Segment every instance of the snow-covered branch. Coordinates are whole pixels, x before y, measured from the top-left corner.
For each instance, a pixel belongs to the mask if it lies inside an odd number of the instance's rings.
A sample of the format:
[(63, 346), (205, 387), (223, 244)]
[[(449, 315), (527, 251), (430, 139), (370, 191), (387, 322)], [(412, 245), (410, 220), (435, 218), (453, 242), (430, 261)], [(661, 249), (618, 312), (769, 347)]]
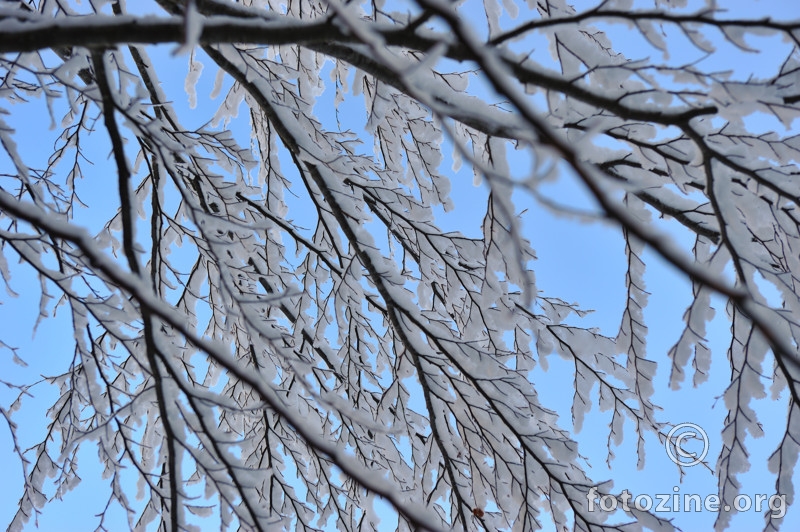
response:
[[(724, 301), (730, 324), (722, 386), (711, 394), (725, 399), (717, 467), (720, 528), (735, 528), (750, 439), (766, 432), (756, 404), (770, 394), (783, 405), (769, 465), (777, 491), (791, 503), (798, 446), (800, 311), (800, 137), (792, 132), (800, 110), (800, 55), (787, 48), (767, 76), (720, 72), (704, 61), (726, 45), (742, 56), (759, 52), (754, 37), (798, 42), (800, 22), (726, 13), (715, 8), (640, 10), (621, 0), (576, 9), (563, 0), (458, 3), (436, 0), (355, 3), (336, 0), (141, 0), (31, 0), (0, 3), (0, 273), (10, 295), (39, 296), (37, 321), (67, 316), (71, 344), (28, 384), (5, 381), (16, 397), (0, 407), (25, 479), (11, 529), (20, 530), (46, 513), (48, 499), (64, 497), (81, 479), (78, 451), (94, 445), (108, 488), (99, 528), (119, 505), (132, 529), (189, 530), (215, 520), (222, 529), (271, 530), (673, 530), (677, 524), (656, 511), (633, 506), (620, 513), (598, 509), (597, 500), (624, 502), (622, 488), (608, 484), (624, 438), (634, 438), (637, 467), (649, 467), (651, 445), (668, 446), (672, 420), (659, 410), (693, 367), (693, 384), (719, 387), (716, 352), (708, 336), (716, 302)], [(618, 330), (599, 329), (585, 310), (540, 283), (540, 242), (561, 238), (559, 226), (531, 222), (544, 211), (557, 220), (601, 221), (614, 226), (621, 256), (616, 288)], [(660, 289), (647, 268), (653, 255), (673, 266), (688, 286), (683, 329), (668, 346), (649, 345), (648, 301)], [(39, 439), (30, 442), (19, 413), (44, 386), (57, 390)], [(542, 383), (552, 353), (558, 354), (563, 381)], [(599, 441), (609, 470), (603, 474), (584, 452)], [(22, 364), (24, 348), (3, 337), (0, 350)], [(613, 31), (618, 24), (640, 37), (644, 53)], [(14, 286), (21, 270), (38, 278), (38, 288)], [(785, 516), (767, 513), (764, 528), (779, 529)], [(586, 424), (609, 427), (601, 435), (580, 432)]]

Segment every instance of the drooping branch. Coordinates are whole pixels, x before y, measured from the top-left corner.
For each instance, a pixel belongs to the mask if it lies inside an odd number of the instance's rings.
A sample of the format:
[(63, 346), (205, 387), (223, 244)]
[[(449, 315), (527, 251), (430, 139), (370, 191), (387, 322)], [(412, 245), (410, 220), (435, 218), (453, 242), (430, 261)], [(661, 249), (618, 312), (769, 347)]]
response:
[(89, 234), (81, 228), (55, 221), (39, 208), (29, 203), (23, 204), (4, 191), (0, 189), (0, 209), (51, 234), (74, 243), (86, 257), (89, 262), (118, 286), (136, 299), (139, 304), (163, 320), (214, 361), (255, 391), (269, 407), (291, 423), (297, 433), (315, 450), (333, 460), (342, 471), (368, 489), (389, 501), (409, 522), (426, 530), (434, 531), (442, 530), (435, 520), (423, 509), (409, 505), (401, 493), (385, 481), (363, 471), (362, 466), (354, 460), (343, 450), (326, 440), (283, 404), (277, 393), (262, 380), (243, 368), (211, 341), (197, 335), (186, 323), (185, 319), (154, 294), (148, 282), (122, 270), (114, 261), (96, 249)]

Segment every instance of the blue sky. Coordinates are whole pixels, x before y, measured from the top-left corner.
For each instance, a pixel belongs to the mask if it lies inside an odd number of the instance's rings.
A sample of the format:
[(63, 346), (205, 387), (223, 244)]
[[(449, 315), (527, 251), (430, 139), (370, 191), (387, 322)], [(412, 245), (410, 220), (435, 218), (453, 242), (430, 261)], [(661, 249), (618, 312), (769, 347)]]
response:
[[(617, 330), (624, 302), (624, 243), (617, 228), (604, 222), (588, 223), (544, 211), (523, 195), (517, 197), (519, 209), (529, 209), (524, 217), (525, 234), (531, 239), (539, 259), (536, 265), (537, 288), (545, 293), (596, 311), (583, 320), (612, 336)], [(72, 357), (73, 337), (68, 315), (57, 313), (55, 318), (42, 320), (34, 337), (30, 337), (39, 311), (39, 283), (29, 269), (12, 266), (11, 286), (20, 296), (0, 295), (0, 321), (3, 325), (2, 341), (17, 348), (19, 356), (31, 365), (26, 368), (11, 364), (8, 350), (0, 351), (3, 370), (1, 380), (18, 383), (34, 383), (40, 374), (50, 375), (65, 371)], [(697, 467), (680, 472), (670, 461), (654, 437), (648, 445), (648, 463), (642, 472), (635, 469), (635, 441), (630, 437), (613, 450), (617, 456), (610, 469), (605, 465), (608, 413), (592, 413), (578, 437), (593, 479), (616, 478), (616, 490), (627, 489), (634, 494), (671, 493), (676, 485), (682, 493), (715, 494), (717, 481), (710, 471)], [(695, 391), (687, 381), (680, 392), (667, 392), (667, 365), (662, 365), (657, 377), (655, 402), (665, 407), (661, 420), (695, 422), (709, 430), (712, 458), (721, 449), (717, 435), (727, 411), (719, 398), (729, 377), (725, 355), (728, 332), (724, 301), (715, 299), (716, 316), (707, 331), (714, 355), (710, 381)], [(688, 282), (653, 254), (646, 252), (648, 290), (651, 294), (645, 316), (649, 327), (648, 352), (652, 358), (662, 361), (682, 330), (681, 316), (692, 296)], [(93, 530), (105, 505), (105, 483), (94, 480), (101, 475), (92, 446), (85, 447), (80, 456), (84, 482), (61, 501), (52, 501), (40, 521), (40, 530), (73, 531)], [(753, 470), (745, 476), (744, 494), (773, 493), (774, 480), (763, 465), (777, 442), (770, 435), (781, 435), (785, 403), (762, 403), (758, 409), (768, 435), (760, 441), (750, 440)], [(7, 120), (17, 130), (21, 153), (34, 161), (47, 154), (58, 131), (49, 129), (50, 121), (42, 105), (35, 114), (26, 107), (12, 108)], [(475, 217), (476, 206), (482, 206), (486, 188), (473, 186), (471, 171), (464, 167), (452, 176), (455, 211), (441, 219), (444, 226), (476, 236), (480, 228), (480, 216)], [(761, 38), (753, 44), (769, 52), (743, 62), (739, 53), (725, 47), (707, 62), (720, 70), (735, 68), (738, 75), (773, 71), (787, 54), (787, 43)], [(9, 522), (16, 509), (22, 478), (5, 424), (0, 423), (0, 455), (8, 480), (0, 485), (0, 522)], [(552, 355), (548, 372), (537, 368), (534, 378), (545, 405), (564, 404), (562, 426), (569, 427), (570, 397), (564, 397), (563, 386), (547, 384), (569, 382), (569, 364)], [(14, 414), (22, 443), (42, 438), (44, 409), (55, 397), (55, 392), (43, 383), (31, 390), (36, 395)], [(788, 19), (800, 17), (800, 6), (783, 2), (756, 0), (727, 4), (747, 17), (769, 14)], [(573, 178), (566, 176), (547, 190), (554, 199), (591, 209), (593, 204)], [(188, 56), (170, 57), (171, 47), (159, 47), (159, 63), (172, 73), (173, 94), (180, 96)], [(81, 189), (92, 209), (80, 212), (78, 220), (88, 224), (107, 219), (95, 207), (105, 194), (114, 194), (112, 178), (110, 191), (97, 188), (97, 179)], [(710, 511), (697, 514), (675, 514), (675, 524), (686, 530), (709, 529), (715, 517)], [(633, 53), (648, 49), (623, 26), (608, 26), (609, 33)], [(94, 163), (93, 172), (113, 174), (114, 169), (106, 160), (108, 145), (97, 145), (87, 155)], [(760, 515), (750, 511), (734, 520), (736, 530), (758, 529), (763, 521)], [(210, 66), (201, 78), (197, 89), (200, 106), (211, 91), (213, 75)], [(17, 394), (0, 385), (0, 404), (6, 409)], [(800, 512), (793, 510), (787, 515), (785, 530), (800, 527)], [(768, 117), (757, 117), (751, 125), (768, 130), (777, 127)], [(190, 115), (184, 98), (174, 100), (184, 119)], [(108, 519), (124, 519), (119, 509), (111, 508)], [(0, 153), (0, 173), (8, 171), (8, 160)], [(445, 150), (444, 168), (450, 168), (449, 150)], [(300, 218), (302, 211), (297, 205), (290, 217)], [(672, 60), (686, 61), (677, 53)], [(529, 163), (520, 159), (520, 169)], [(329, 115), (326, 124), (335, 120)], [(46, 308), (53, 310), (52, 300)]]

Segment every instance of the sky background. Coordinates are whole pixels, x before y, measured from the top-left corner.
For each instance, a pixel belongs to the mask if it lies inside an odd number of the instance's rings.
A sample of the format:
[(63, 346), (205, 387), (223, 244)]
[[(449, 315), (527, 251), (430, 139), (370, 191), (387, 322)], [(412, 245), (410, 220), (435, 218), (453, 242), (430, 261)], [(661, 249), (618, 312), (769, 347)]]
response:
[[(522, 193), (516, 197), (518, 210), (529, 209), (524, 216), (524, 229), (539, 257), (536, 267), (537, 287), (543, 294), (578, 303), (582, 308), (595, 310), (579, 324), (596, 326), (608, 335), (616, 335), (624, 304), (625, 255), (619, 228), (603, 222), (588, 223), (545, 211)], [(707, 429), (710, 441), (709, 459), (713, 467), (721, 447), (720, 430), (727, 412), (719, 397), (729, 381), (729, 366), (725, 355), (729, 334), (724, 300), (715, 298), (716, 318), (708, 325), (708, 337), (713, 356), (710, 380), (698, 389), (691, 388), (691, 374), (679, 392), (668, 391), (666, 354), (683, 330), (682, 314), (691, 300), (690, 283), (649, 251), (645, 252), (647, 290), (651, 293), (646, 311), (649, 357), (662, 363), (656, 377), (654, 402), (664, 407), (660, 420), (694, 422)], [(30, 336), (39, 313), (39, 282), (30, 269), (11, 264), (11, 287), (18, 295), (0, 292), (0, 338), (30, 365), (26, 368), (13, 364), (10, 350), (0, 349), (0, 381), (29, 384), (44, 376), (66, 372), (75, 346), (69, 316), (64, 310), (38, 324), (35, 336)], [(609, 412), (599, 413), (594, 409), (577, 437), (589, 468), (588, 475), (598, 482), (614, 476), (616, 490), (628, 489), (633, 495), (671, 493), (676, 485), (682, 493), (712, 494), (717, 492), (716, 477), (701, 466), (680, 470), (670, 462), (656, 438), (649, 438), (646, 469), (636, 471), (635, 438), (626, 438), (619, 447), (611, 447), (618, 458), (606, 465)], [(60, 501), (50, 502), (39, 521), (40, 531), (93, 531), (108, 499), (93, 445), (86, 445), (79, 455), (83, 482)], [(743, 476), (743, 494), (774, 493), (774, 477), (766, 472), (766, 461), (784, 430), (786, 395), (778, 402), (763, 401), (756, 405), (767, 435), (760, 440), (748, 440), (753, 469)], [(773, 73), (792, 47), (776, 38), (757, 38), (750, 42), (766, 53), (745, 55), (727, 45), (700, 65), (719, 70), (733, 70), (736, 77)], [(20, 152), (27, 161), (40, 161), (47, 156), (60, 128), (51, 129), (51, 121), (43, 105), (12, 108), (4, 119), (17, 131)], [(107, 219), (113, 204), (102, 200), (107, 193), (116, 198), (114, 168), (107, 159), (109, 145), (99, 142), (86, 152), (93, 174), (108, 173), (108, 180), (88, 179), (78, 185), (90, 209), (76, 211), (76, 222), (91, 226)], [(484, 185), (474, 186), (471, 170), (466, 165), (452, 175), (455, 210), (439, 218), (441, 226), (476, 237), (479, 233), (486, 192)], [(198, 126), (191, 117), (208, 116), (208, 112), (192, 115), (183, 92), (183, 80), (189, 60), (187, 55), (172, 57), (173, 45), (149, 49), (164, 75), (165, 86), (186, 126)], [(564, 393), (563, 382), (568, 382), (572, 365), (551, 354), (547, 373), (539, 365), (532, 376), (544, 405), (562, 405), (562, 427), (568, 427), (572, 396)], [(21, 491), (22, 475), (6, 425), (0, 419), (0, 459), (6, 479), (0, 485), (0, 523), (9, 523), (14, 514)], [(14, 415), (22, 448), (43, 437), (45, 408), (56, 399), (55, 389), (40, 383)], [(725, 3), (733, 15), (756, 17), (770, 14), (779, 19), (800, 19), (800, 6), (790, 2), (756, 0)], [(623, 25), (599, 25), (629, 57), (657, 56), (655, 51)], [(545, 189), (555, 200), (592, 210), (595, 206), (576, 181), (568, 175)], [(710, 512), (673, 514), (675, 524), (685, 530), (709, 530), (716, 516)], [(198, 106), (220, 103), (209, 99), (215, 75), (209, 62), (206, 71), (197, 85)], [(731, 530), (759, 530), (764, 519), (752, 511), (735, 517)], [(327, 90), (317, 107), (326, 126), (335, 128), (336, 116), (332, 111), (333, 90)], [(759, 131), (784, 130), (775, 120), (762, 116), (750, 118), (749, 126)], [(696, 59), (694, 50), (680, 45), (669, 60), (679, 64)], [(117, 506), (108, 510), (109, 530), (124, 528), (124, 517)], [(364, 113), (361, 99), (340, 107), (339, 119), (357, 112)], [(800, 511), (790, 510), (784, 522), (784, 530), (800, 529)], [(17, 394), (0, 384), (0, 405), (7, 409)], [(452, 167), (451, 145), (445, 145), (443, 169)], [(11, 172), (5, 153), (0, 154), (0, 174)], [(527, 172), (529, 162), (520, 158), (513, 171)], [(297, 203), (288, 217), (302, 219), (302, 205)], [(681, 38), (667, 32), (667, 39), (671, 46)], [(631, 422), (625, 424), (626, 434), (633, 435)], [(58, 120), (63, 114), (63, 107), (54, 113)], [(52, 314), (53, 300), (45, 307)], [(209, 529), (219, 528), (212, 519)], [(681, 242), (688, 249), (691, 241)]]

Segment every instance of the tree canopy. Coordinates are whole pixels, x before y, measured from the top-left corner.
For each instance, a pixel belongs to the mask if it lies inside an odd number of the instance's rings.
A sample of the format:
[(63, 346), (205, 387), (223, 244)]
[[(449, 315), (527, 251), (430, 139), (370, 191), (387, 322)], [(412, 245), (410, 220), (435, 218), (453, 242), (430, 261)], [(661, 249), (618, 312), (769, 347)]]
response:
[[(635, 439), (638, 467), (647, 468), (647, 442), (669, 445), (676, 419), (664, 419), (654, 398), (657, 371), (672, 389), (705, 383), (714, 357), (727, 357), (730, 375), (720, 393), (728, 416), (720, 427), (721, 451), (703, 462), (718, 475), (718, 530), (731, 525), (750, 465), (749, 442), (765, 432), (755, 402), (770, 396), (783, 425), (767, 465), (786, 506), (794, 501), (793, 477), (800, 447), (800, 170), (800, 138), (791, 129), (800, 111), (800, 17), (742, 18), (710, 1), (655, 0), (650, 7), (629, 0), (569, 1), (321, 0), (3, 0), (0, 11), (0, 264), (8, 305), (16, 295), (40, 298), (38, 322), (58, 313), (69, 318), (75, 341), (49, 356), (42, 382), (2, 381), (16, 399), (0, 406), (23, 472), (19, 508), (9, 528), (19, 531), (81, 480), (80, 448), (95, 445), (110, 506), (122, 507), (132, 528), (176, 531), (215, 527), (249, 530), (374, 530), (390, 510), (396, 530), (674, 530), (671, 520), (653, 509), (626, 505), (623, 513), (597, 510), (604, 497), (623, 504), (622, 487), (588, 469), (580, 446), (602, 440), (612, 465), (622, 440)], [(534, 210), (615, 227), (624, 243), (623, 303), (616, 332), (597, 329), (578, 303), (536, 288), (537, 238), (529, 217)], [(658, 255), (691, 283), (692, 298), (670, 349), (649, 351), (645, 251)], [(768, 37), (787, 44), (772, 73), (742, 79), (709, 61), (724, 47), (732, 61), (748, 61)], [(36, 422), (13, 414), (48, 385), (59, 392), (48, 410), (45, 436), (31, 445), (18, 435), (19, 426)], [(547, 404), (532, 373), (555, 355), (572, 367), (559, 404)], [(710, 349), (706, 336), (719, 297), (730, 322), (727, 354)], [(36, 357), (0, 337), (4, 367)], [(31, 268), (41, 282), (36, 294), (15, 284), (12, 271)], [(590, 202), (550, 197), (547, 187), (566, 182)], [(607, 416), (605, 433), (581, 436), (586, 416)], [(468, 208), (451, 227), (457, 197), (474, 193), (482, 203)], [(764, 505), (764, 530), (779, 530), (784, 514)], [(33, 137), (50, 127), (52, 145)], [(754, 120), (778, 125), (766, 133)], [(189, 73), (170, 69), (179, 59)]]

